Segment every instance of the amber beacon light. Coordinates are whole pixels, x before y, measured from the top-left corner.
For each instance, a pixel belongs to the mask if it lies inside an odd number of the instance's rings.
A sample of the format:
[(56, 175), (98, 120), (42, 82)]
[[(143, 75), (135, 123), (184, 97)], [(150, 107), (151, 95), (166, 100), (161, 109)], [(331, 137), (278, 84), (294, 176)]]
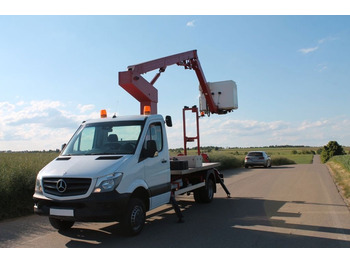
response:
[(151, 107), (147, 105), (145, 106), (144, 107), (144, 115), (150, 115), (151, 113)]
[(100, 112), (101, 119), (102, 118), (107, 118), (107, 111), (104, 109), (103, 108)]

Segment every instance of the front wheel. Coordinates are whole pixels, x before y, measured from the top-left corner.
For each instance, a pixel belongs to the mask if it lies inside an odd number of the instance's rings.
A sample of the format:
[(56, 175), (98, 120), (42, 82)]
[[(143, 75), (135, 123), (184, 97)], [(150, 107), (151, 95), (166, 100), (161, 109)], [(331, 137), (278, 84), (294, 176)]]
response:
[(129, 203), (126, 212), (121, 221), (121, 225), (125, 234), (128, 235), (133, 236), (139, 234), (142, 230), (144, 226), (145, 222), (146, 215), (145, 206), (144, 202), (141, 199), (137, 198), (132, 198)]

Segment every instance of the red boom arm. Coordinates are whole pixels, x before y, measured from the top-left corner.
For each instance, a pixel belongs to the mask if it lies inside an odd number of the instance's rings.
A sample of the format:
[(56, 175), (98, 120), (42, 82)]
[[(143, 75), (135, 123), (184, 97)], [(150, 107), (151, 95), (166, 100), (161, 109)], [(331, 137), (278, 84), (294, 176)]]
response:
[[(193, 69), (196, 73), (202, 91), (205, 96), (207, 104), (211, 113), (219, 113), (219, 109), (215, 104), (203, 72), (197, 55), (197, 50), (194, 50), (177, 54), (161, 58), (136, 65), (128, 66), (128, 71), (119, 72), (119, 85), (140, 102), (140, 111), (142, 115), (144, 112), (144, 106), (151, 106), (151, 114), (157, 114), (158, 93), (157, 89), (153, 86), (159, 77), (161, 73), (165, 71), (166, 67), (175, 64), (182, 66), (186, 69)], [(149, 82), (140, 75), (152, 71), (158, 69), (160, 69), (151, 82)]]

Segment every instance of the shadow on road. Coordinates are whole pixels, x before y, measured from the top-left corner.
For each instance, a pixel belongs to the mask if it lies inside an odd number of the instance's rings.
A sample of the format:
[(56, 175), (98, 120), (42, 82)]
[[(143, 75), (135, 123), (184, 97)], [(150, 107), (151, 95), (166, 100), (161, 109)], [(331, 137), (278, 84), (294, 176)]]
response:
[[(146, 225), (142, 233), (135, 237), (123, 237), (119, 223), (112, 224), (95, 230), (85, 228), (83, 224), (78, 224), (69, 231), (59, 233), (72, 239), (65, 246), (70, 247), (116, 247), (124, 248), (131, 247), (135, 248), (168, 247), (194, 248), (199, 247), (228, 247), (233, 248), (238, 247), (242, 248), (247, 247), (319, 247), (350, 247), (350, 241), (338, 239), (337, 234), (350, 235), (350, 230), (346, 229), (293, 223), (286, 222), (287, 219), (300, 217), (301, 213), (284, 212), (278, 211), (288, 202), (272, 200), (249, 198), (215, 198), (211, 204), (197, 204), (188, 197), (178, 201), (184, 216), (185, 223), (177, 223), (177, 218), (170, 206), (148, 216)], [(292, 202), (297, 205), (312, 204), (318, 204), (300, 202)]]

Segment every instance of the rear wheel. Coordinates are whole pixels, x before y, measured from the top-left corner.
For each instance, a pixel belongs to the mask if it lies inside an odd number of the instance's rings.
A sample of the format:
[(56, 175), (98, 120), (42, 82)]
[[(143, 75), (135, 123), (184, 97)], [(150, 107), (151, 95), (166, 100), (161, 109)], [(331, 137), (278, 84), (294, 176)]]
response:
[(197, 203), (208, 203), (212, 201), (214, 197), (215, 185), (213, 180), (212, 179), (208, 179), (205, 187), (200, 188), (194, 191), (194, 198)]
[(74, 224), (74, 221), (71, 221), (63, 220), (55, 218), (49, 217), (50, 224), (56, 229), (61, 230), (67, 230), (71, 228)]
[(131, 236), (139, 234), (142, 230), (144, 226), (145, 222), (146, 213), (145, 209), (145, 205), (143, 201), (141, 199), (137, 198), (132, 198), (129, 203), (125, 214), (121, 221), (121, 225), (125, 234)]

